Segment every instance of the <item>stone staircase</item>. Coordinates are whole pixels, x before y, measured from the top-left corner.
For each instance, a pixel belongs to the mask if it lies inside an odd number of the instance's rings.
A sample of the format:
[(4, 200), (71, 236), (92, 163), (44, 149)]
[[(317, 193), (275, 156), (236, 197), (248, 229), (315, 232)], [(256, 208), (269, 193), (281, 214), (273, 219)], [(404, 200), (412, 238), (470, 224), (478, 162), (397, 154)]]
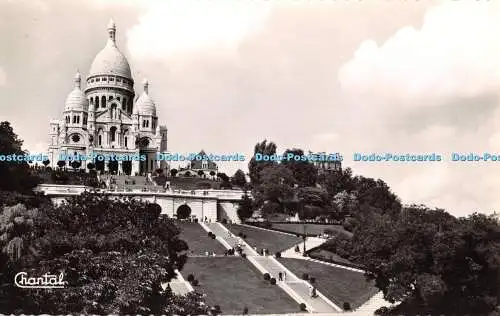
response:
[(314, 298), (310, 298), (310, 284), (306, 281), (300, 279), (272, 256), (261, 256), (243, 240), (229, 232), (221, 223), (204, 223), (215, 235), (222, 238), (228, 245), (235, 246), (239, 242), (242, 246), (243, 250), (247, 255), (248, 260), (262, 273), (268, 273), (278, 280), (278, 272), (286, 272), (286, 279), (282, 282), (278, 281), (278, 285), (294, 299), (299, 303), (305, 303), (309, 312), (320, 313), (327, 313), (331, 315), (336, 314), (342, 311), (339, 307), (332, 303), (331, 301), (318, 291), (317, 292), (318, 296)]
[(373, 296), (369, 300), (352, 312), (347, 313), (349, 316), (368, 315), (374, 315), (375, 311), (383, 306), (390, 307), (398, 304), (392, 304), (384, 299), (383, 297), (383, 293), (379, 292)]
[(314, 298), (310, 297), (310, 289), (311, 285), (306, 281), (300, 279), (273, 257), (269, 256), (260, 256), (252, 258), (273, 277), (277, 279), (279, 272), (285, 272), (286, 276), (283, 282), (295, 292), (307, 306), (313, 309), (313, 312), (322, 313), (337, 313), (342, 311), (341, 308), (336, 305), (325, 297), (317, 290), (318, 296)]
[(216, 222), (212, 223), (205, 224), (216, 236), (221, 238), (228, 244), (232, 247), (235, 248), (238, 243), (242, 244), (242, 249), (245, 254), (254, 256), (258, 256), (258, 253), (241, 239), (233, 234), (228, 230), (221, 224)]

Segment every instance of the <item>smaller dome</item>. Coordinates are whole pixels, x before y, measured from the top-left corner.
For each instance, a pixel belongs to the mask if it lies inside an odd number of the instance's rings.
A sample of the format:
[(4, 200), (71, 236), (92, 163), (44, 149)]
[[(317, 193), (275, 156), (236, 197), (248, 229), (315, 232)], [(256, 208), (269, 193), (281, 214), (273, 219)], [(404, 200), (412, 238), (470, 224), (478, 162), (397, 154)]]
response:
[(74, 78), (75, 86), (66, 99), (65, 106), (65, 111), (88, 111), (88, 102), (85, 95), (81, 89), (81, 77), (78, 69)]
[(134, 114), (145, 115), (149, 115), (156, 116), (156, 108), (154, 100), (149, 96), (148, 92), (148, 88), (149, 84), (147, 80), (144, 80), (143, 84), (144, 86), (144, 91), (141, 95), (137, 100), (135, 104), (134, 110)]

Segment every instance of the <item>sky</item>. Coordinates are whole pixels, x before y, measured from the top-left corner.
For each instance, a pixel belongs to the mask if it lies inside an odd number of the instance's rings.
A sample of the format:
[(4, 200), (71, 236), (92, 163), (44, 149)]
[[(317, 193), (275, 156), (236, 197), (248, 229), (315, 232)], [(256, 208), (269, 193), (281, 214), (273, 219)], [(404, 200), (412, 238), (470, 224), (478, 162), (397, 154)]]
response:
[[(168, 150), (172, 152), (242, 153), (250, 159), (255, 143), (266, 139), (276, 142), (279, 153), (289, 148), (342, 153), (343, 167), (352, 167), (354, 174), (383, 179), (404, 202), (444, 208), (458, 217), (476, 212), (489, 214), (500, 209), (499, 162), (449, 162), (451, 152), (500, 153), (500, 35), (500, 3), (492, 1), (290, 0), (185, 0), (181, 1), (119, 0), (0, 0), (0, 120), (9, 120), (31, 153), (46, 152), (50, 119), (61, 119), (65, 98), (74, 86), (73, 77), (77, 69), (86, 77), (93, 59), (106, 43), (106, 27), (111, 17), (116, 22), (118, 46), (127, 57), (133, 71), (137, 94), (142, 92), (141, 82), (147, 77), (160, 120), (169, 130)], [(375, 163), (352, 161), (354, 153), (440, 153), (445, 158), (443, 162)], [(247, 162), (221, 164), (220, 168), (231, 175), (238, 168), (247, 169)]]

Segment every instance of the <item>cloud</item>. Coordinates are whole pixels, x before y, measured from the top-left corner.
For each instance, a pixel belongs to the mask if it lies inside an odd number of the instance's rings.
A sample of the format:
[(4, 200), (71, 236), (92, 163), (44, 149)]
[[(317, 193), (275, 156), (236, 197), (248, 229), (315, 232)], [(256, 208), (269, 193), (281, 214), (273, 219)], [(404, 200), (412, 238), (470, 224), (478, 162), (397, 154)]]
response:
[(170, 0), (164, 1), (149, 1), (147, 6), (146, 13), (139, 17), (139, 23), (128, 31), (128, 49), (135, 58), (149, 58), (162, 57), (173, 54), (180, 54), (201, 49), (234, 49), (241, 40), (250, 33), (256, 31), (270, 13), (271, 4), (265, 1), (256, 2), (220, 0), (212, 1), (184, 0), (182, 1)]
[(7, 75), (5, 71), (4, 71), (2, 67), (0, 67), (0, 87), (3, 86), (5, 86), (7, 83)]
[(498, 4), (473, 2), (455, 3), (448, 2), (427, 11), (422, 28), (418, 30), (412, 27), (402, 28), (392, 37), (380, 46), (372, 40), (368, 40), (361, 44), (355, 54), (355, 58), (343, 66), (339, 72), (339, 79), (345, 90), (391, 100), (398, 98), (412, 101), (400, 103), (402, 106), (409, 105), (414, 106), (439, 105), (439, 101), (449, 98), (468, 97), (482, 94), (497, 88), (500, 77), (500, 64), (497, 60), (500, 53), (500, 42), (495, 30), (500, 30), (500, 12)]
[(500, 136), (500, 109), (498, 101), (500, 86), (500, 38), (496, 35), (500, 30), (500, 5), (496, 2), (452, 2), (446, 1), (428, 10), (421, 28), (403, 27), (381, 44), (369, 39), (362, 42), (352, 58), (338, 69), (338, 77), (347, 104), (351, 104), (353, 109), (346, 109), (362, 118), (372, 118), (363, 126), (356, 123), (357, 129), (350, 141), (364, 146), (365, 150), (426, 153), (434, 151), (445, 155), (445, 162), (438, 164), (397, 166), (379, 165), (354, 165), (355, 171), (361, 171), (386, 180), (405, 202), (427, 203), (432, 206), (443, 207), (457, 215), (465, 215), (474, 211), (491, 212), (500, 206), (497, 194), (500, 189), (500, 182), (490, 179), (500, 168), (500, 163), (451, 163), (448, 158), (452, 152), (499, 152)]

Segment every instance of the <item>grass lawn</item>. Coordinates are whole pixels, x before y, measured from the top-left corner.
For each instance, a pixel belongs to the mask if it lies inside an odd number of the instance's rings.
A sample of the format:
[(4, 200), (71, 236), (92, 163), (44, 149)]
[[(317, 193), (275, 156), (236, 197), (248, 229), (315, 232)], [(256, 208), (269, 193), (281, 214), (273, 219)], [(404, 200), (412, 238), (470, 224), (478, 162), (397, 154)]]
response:
[(346, 259), (341, 257), (335, 253), (332, 252), (327, 250), (321, 249), (315, 249), (309, 253), (309, 256), (314, 259), (326, 261), (329, 260), (334, 261), (340, 264), (344, 263), (347, 264), (353, 264), (352, 262)]
[(270, 285), (269, 282), (264, 281), (261, 273), (253, 267), (249, 261), (240, 257), (211, 257), (207, 258), (199, 257), (190, 257), (182, 271), (183, 277), (186, 278), (189, 274), (193, 274), (200, 284), (194, 290), (206, 294), (207, 305), (218, 305), (221, 307), (223, 314), (241, 314), (246, 306), (249, 310), (249, 314), (293, 313), (294, 312), (299, 312), (299, 305), (289, 295), (276, 285)]
[(304, 225), (305, 227), (305, 233), (319, 235), (323, 234), (325, 229), (327, 229), (338, 232), (343, 233), (349, 236), (353, 234), (347, 231), (340, 225), (330, 225), (312, 224), (280, 223), (272, 223), (271, 230), (273, 228), (292, 233), (296, 233), (303, 234), (304, 232)]
[(292, 235), (251, 227), (234, 224), (229, 224), (225, 226), (234, 234), (237, 235), (241, 232), (247, 236), (245, 240), (250, 246), (260, 248), (258, 249), (265, 248), (270, 250), (268, 251), (272, 254), (279, 251), (283, 251), (292, 247), (297, 244), (302, 243), (302, 238), (297, 237)]
[(277, 259), (300, 278), (305, 272), (310, 276), (316, 278), (316, 283), (317, 289), (334, 303), (342, 308), (344, 302), (348, 302), (353, 309), (363, 304), (379, 291), (371, 282), (367, 282), (363, 274), (319, 263), (299, 259), (283, 258)]
[(208, 237), (208, 233), (197, 223), (183, 222), (177, 222), (177, 224), (181, 229), (180, 239), (184, 240), (188, 243), (189, 249), (188, 254), (195, 255), (204, 255), (206, 251), (213, 252), (220, 255), (224, 254), (225, 248), (219, 241), (212, 239)]

